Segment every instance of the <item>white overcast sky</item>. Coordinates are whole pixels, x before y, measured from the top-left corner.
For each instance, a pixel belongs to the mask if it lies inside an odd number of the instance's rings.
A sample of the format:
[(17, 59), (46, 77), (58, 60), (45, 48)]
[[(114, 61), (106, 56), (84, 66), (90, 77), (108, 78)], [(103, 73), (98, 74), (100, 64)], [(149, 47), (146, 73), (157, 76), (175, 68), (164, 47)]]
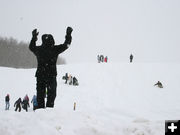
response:
[(69, 63), (74, 62), (96, 61), (97, 54), (103, 54), (109, 56), (109, 61), (118, 61), (123, 62), (128, 61), (130, 53), (133, 53), (137, 62), (180, 62), (180, 0), (0, 0), (1, 4), (0, 5), (0, 36), (5, 37), (13, 37), (21, 41), (29, 42), (31, 38), (31, 31), (35, 28), (37, 28), (39, 32), (39, 37), (38, 44), (41, 44), (41, 35), (45, 33), (49, 33), (53, 35), (57, 45), (64, 42), (65, 31), (67, 26), (71, 26), (74, 30), (72, 35), (73, 39), (72, 46), (63, 55)]

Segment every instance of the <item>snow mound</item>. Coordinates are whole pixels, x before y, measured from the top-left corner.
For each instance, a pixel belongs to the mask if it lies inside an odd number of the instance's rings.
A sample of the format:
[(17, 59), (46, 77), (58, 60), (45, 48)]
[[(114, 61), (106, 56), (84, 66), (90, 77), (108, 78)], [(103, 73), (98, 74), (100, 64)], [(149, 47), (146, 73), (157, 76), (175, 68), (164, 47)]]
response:
[[(85, 64), (74, 64), (58, 66), (58, 73), (57, 80), (58, 84), (57, 89), (57, 96), (55, 104), (55, 108), (51, 109), (47, 108), (38, 110), (33, 112), (32, 107), (32, 103), (28, 113), (23, 110), (19, 113), (14, 111), (13, 103), (20, 97), (23, 98), (27, 93), (30, 98), (36, 93), (36, 79), (34, 76), (36, 69), (22, 69), (0, 68), (1, 77), (0, 78), (1, 85), (0, 102), (0, 134), (7, 135), (38, 135), (40, 134), (47, 135), (51, 134), (56, 135), (115, 135), (119, 134), (126, 135), (164, 135), (164, 128), (165, 120), (169, 120), (180, 119), (179, 113), (180, 107), (180, 99), (178, 96), (180, 93), (179, 89), (180, 85), (180, 64), (148, 63), (104, 63), (100, 64), (89, 63)], [(66, 72), (77, 78), (79, 82), (80, 86), (75, 86), (64, 84), (62, 77)], [(5, 111), (5, 106), (4, 99), (6, 94), (10, 94), (10, 111)], [(158, 80), (162, 82), (165, 88), (160, 89), (154, 85)], [(75, 101), (76, 103), (76, 109), (74, 112), (73, 107)]]

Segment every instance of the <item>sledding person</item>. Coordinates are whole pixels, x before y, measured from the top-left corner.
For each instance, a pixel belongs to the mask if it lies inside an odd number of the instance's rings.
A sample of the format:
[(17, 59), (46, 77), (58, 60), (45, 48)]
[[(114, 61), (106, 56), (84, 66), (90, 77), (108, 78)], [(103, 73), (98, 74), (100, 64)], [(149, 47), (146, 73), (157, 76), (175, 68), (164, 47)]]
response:
[(66, 73), (64, 77), (63, 75), (63, 79), (65, 80), (65, 84), (67, 84), (68, 78), (68, 73)]
[(159, 88), (163, 88), (163, 86), (161, 82), (159, 81), (155, 84), (153, 85), (156, 86), (156, 84)]
[(10, 105), (9, 100), (10, 102), (10, 97), (8, 93), (5, 97), (5, 101), (6, 107), (5, 105), (5, 110), (9, 110)]
[(74, 78), (73, 76), (73, 84), (74, 86), (78, 86), (79, 84), (78, 85), (78, 81), (75, 76)]
[(22, 101), (20, 97), (14, 104), (14, 107), (16, 107), (15, 110), (16, 112), (18, 108), (20, 113), (21, 109), (21, 105)]
[(133, 59), (133, 55), (131, 53), (130, 58), (130, 63), (131, 63)]
[(33, 110), (35, 111), (36, 110), (38, 105), (37, 101), (37, 97), (38, 96), (34, 95), (31, 101), (32, 104), (33, 102)]
[(35, 55), (37, 58), (38, 65), (37, 68), (36, 75), (35, 75), (37, 78), (37, 88), (36, 86), (37, 92), (37, 96), (38, 108), (45, 108), (45, 98), (44, 100), (45, 91), (46, 87), (48, 89), (48, 93), (47, 98), (46, 107), (54, 107), (54, 103), (56, 96), (56, 91), (57, 83), (56, 79), (57, 73), (56, 65), (57, 59), (59, 54), (63, 52), (68, 48), (71, 43), (72, 38), (71, 35), (71, 34), (73, 30), (71, 27), (67, 27), (65, 39), (65, 41), (63, 44), (59, 45), (55, 45), (55, 42), (53, 36), (50, 34), (46, 34), (42, 35), (42, 45), (40, 46), (36, 46), (37, 37), (39, 33), (35, 28), (32, 32), (32, 39), (30, 43), (29, 48)]
[(72, 76), (70, 74), (68, 78), (69, 81), (69, 85), (72, 85), (73, 81)]

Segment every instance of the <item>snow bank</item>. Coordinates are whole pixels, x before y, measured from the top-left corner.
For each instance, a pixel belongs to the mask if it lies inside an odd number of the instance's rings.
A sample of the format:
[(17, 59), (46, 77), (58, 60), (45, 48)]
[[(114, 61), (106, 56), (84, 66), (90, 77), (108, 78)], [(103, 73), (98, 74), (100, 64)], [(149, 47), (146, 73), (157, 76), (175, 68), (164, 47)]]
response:
[[(24, 70), (20, 69), (0, 68), (1, 77), (0, 78), (1, 85), (0, 96), (0, 134), (5, 135), (36, 135), (40, 134), (47, 135), (51, 134), (56, 135), (115, 135), (119, 134), (124, 135), (164, 135), (164, 125), (166, 120), (180, 119), (178, 112), (180, 111), (180, 99), (178, 96), (180, 93), (179, 89), (180, 73), (180, 64), (147, 63), (108, 63), (96, 64), (91, 63), (87, 64), (77, 64), (58, 66), (58, 71), (57, 82), (58, 80), (57, 95), (55, 108), (51, 109), (47, 108), (38, 110), (33, 112), (32, 107), (32, 103), (28, 113), (23, 110), (19, 113), (14, 111), (13, 103), (20, 97), (23, 98), (27, 93), (30, 98), (36, 93), (35, 88), (36, 86), (35, 69), (28, 69)], [(61, 77), (67, 72), (74, 76), (76, 76), (80, 84), (79, 86), (72, 86), (65, 84)], [(10, 102), (11, 106), (9, 111), (5, 111), (4, 97), (8, 92), (10, 95)], [(162, 82), (164, 86), (163, 90), (153, 86), (158, 80)], [(75, 101), (77, 105), (75, 112), (72, 107)]]

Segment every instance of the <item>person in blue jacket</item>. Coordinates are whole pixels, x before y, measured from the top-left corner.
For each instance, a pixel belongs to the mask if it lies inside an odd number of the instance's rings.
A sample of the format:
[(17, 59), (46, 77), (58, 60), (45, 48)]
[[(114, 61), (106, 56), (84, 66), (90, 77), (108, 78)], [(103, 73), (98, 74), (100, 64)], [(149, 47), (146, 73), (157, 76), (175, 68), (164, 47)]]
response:
[(34, 95), (31, 101), (32, 104), (33, 102), (33, 110), (35, 111), (36, 110), (38, 105), (37, 101), (37, 97), (38, 96)]

